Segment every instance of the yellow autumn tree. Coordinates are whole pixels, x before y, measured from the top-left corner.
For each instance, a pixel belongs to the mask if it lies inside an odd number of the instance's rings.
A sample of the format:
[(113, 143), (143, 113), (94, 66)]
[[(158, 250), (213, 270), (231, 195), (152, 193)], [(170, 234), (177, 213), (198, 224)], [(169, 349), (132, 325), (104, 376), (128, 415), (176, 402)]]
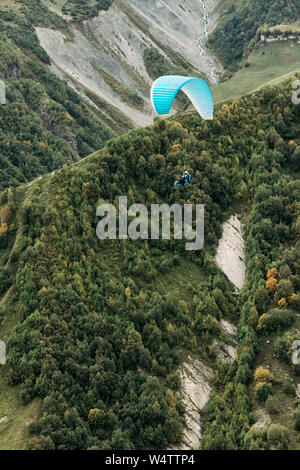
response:
[(276, 279), (277, 278), (271, 277), (266, 281), (266, 288), (269, 294), (274, 294), (278, 288), (278, 283)]
[(284, 308), (288, 306), (288, 302), (287, 301), (284, 297), (282, 298), (278, 301), (278, 305), (280, 308)]
[(257, 329), (260, 330), (262, 330), (264, 327), (264, 325), (268, 317), (267, 313), (263, 313), (265, 314), (262, 314), (259, 318)]
[(294, 140), (290, 140), (288, 144), (289, 149), (290, 153), (292, 153), (296, 150), (297, 146), (297, 145)]
[(171, 148), (170, 154), (171, 152), (172, 154), (177, 152), (181, 150), (182, 148), (183, 147), (179, 144), (174, 144)]
[(6, 235), (8, 230), (8, 226), (7, 223), (4, 223), (0, 225), (0, 236), (2, 235)]
[(279, 277), (279, 273), (277, 269), (278, 268), (272, 268), (268, 270), (267, 275), (267, 279), (273, 278), (278, 279)]
[(127, 299), (130, 299), (131, 297), (131, 290), (128, 286), (125, 290), (125, 295)]
[(296, 293), (292, 293), (290, 297), (288, 297), (288, 304), (292, 305), (294, 302), (295, 297), (296, 299)]
[(256, 383), (264, 383), (262, 382), (268, 383), (272, 382), (273, 378), (273, 377), (270, 371), (267, 369), (261, 366), (259, 366), (256, 370), (254, 374), (254, 378)]

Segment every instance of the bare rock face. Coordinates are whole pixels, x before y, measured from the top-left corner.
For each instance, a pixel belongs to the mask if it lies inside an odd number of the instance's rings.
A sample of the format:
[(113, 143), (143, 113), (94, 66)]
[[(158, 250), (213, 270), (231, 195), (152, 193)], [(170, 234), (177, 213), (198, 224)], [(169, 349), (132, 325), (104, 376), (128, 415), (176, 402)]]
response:
[[(100, 11), (97, 17), (86, 20), (79, 24), (70, 24), (74, 40), (69, 41), (61, 32), (46, 28), (35, 28), (41, 45), (46, 51), (51, 59), (52, 71), (67, 81), (69, 85), (85, 94), (87, 90), (94, 93), (125, 115), (137, 127), (152, 124), (154, 115), (150, 100), (150, 90), (153, 80), (144, 62), (145, 51), (150, 48), (155, 49), (172, 64), (174, 52), (179, 53), (197, 70), (209, 76), (212, 64), (207, 53), (203, 55), (203, 47), (198, 38), (204, 38), (213, 26), (215, 17), (214, 11), (220, 0), (159, 0), (155, 1), (143, 0), (123, 0), (121, 9), (116, 3), (106, 11)], [(121, 97), (100, 74), (96, 67), (99, 67), (129, 90), (136, 93), (144, 102), (143, 110), (133, 107)]]
[(206, 366), (199, 360), (188, 357), (187, 361), (180, 367), (178, 371), (181, 381), (181, 390), (179, 394), (182, 401), (186, 409), (185, 417), (186, 423), (186, 427), (184, 433), (184, 439), (182, 443), (173, 447), (173, 449), (182, 450), (187, 450), (198, 449), (201, 441), (201, 431), (200, 412), (208, 402), (211, 391), (211, 384), (214, 374), (212, 369)]
[(238, 292), (243, 288), (245, 280), (245, 274), (246, 268), (245, 263), (244, 242), (242, 232), (242, 224), (237, 215), (231, 217), (227, 222), (223, 224), (223, 234), (218, 247), (216, 257), (216, 262), (234, 285)]
[(6, 346), (4, 342), (2, 341), (0, 341), (0, 365), (5, 365), (6, 363)]
[(220, 321), (220, 325), (224, 332), (228, 334), (231, 337), (235, 338), (237, 335), (237, 327), (231, 323), (223, 319)]
[[(66, 41), (64, 35), (57, 31), (45, 28), (37, 28), (37, 32), (41, 45), (47, 52), (50, 57), (53, 64), (52, 71), (68, 82), (71, 87), (74, 87), (74, 83), (82, 86), (82, 92), (88, 90), (94, 93), (121, 112), (131, 120), (135, 126), (144, 126), (152, 123), (153, 115), (149, 97), (148, 98), (140, 92), (134, 81), (126, 70), (120, 64), (117, 59), (102, 50), (96, 47), (77, 29), (73, 26), (74, 42)], [(122, 99), (110, 86), (103, 78), (96, 69), (93, 64), (103, 69), (130, 90), (139, 94), (145, 101), (145, 112), (137, 110), (122, 100)]]
[(0, 103), (1, 105), (5, 105), (6, 103), (6, 88), (5, 84), (1, 79), (0, 81)]
[(225, 344), (224, 346), (216, 339), (214, 339), (212, 343), (212, 344), (215, 348), (217, 352), (217, 358), (224, 362), (228, 364), (232, 364), (234, 361), (236, 357), (237, 353), (237, 343), (233, 344), (235, 345), (229, 344)]
[(238, 343), (237, 338), (237, 327), (228, 321), (223, 318), (219, 323), (225, 337), (224, 343), (219, 340), (215, 338), (212, 343), (216, 350), (217, 357), (221, 360), (228, 364), (232, 364), (235, 361), (237, 354)]
[(152, 36), (165, 45), (169, 46), (173, 50), (179, 52), (184, 57), (198, 70), (208, 74), (209, 72), (208, 65), (199, 52), (197, 45), (197, 39), (204, 31), (206, 27), (205, 12), (207, 12), (211, 21), (214, 16), (214, 9), (219, 2), (212, 0), (159, 0), (150, 2), (147, 0), (125, 0), (138, 14), (149, 27), (150, 32)]
[(266, 410), (262, 409), (264, 408), (259, 408), (254, 413), (256, 421), (253, 425), (252, 428), (254, 428), (258, 430), (259, 431), (267, 427), (271, 424), (271, 420), (269, 415)]

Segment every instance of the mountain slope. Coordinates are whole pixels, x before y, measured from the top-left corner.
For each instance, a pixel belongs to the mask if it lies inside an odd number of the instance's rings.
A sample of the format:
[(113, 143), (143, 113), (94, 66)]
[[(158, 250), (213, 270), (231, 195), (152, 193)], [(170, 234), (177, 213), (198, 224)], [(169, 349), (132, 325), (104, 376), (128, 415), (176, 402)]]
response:
[(241, 96), (255, 91), (264, 86), (286, 80), (289, 76), (293, 75), (300, 70), (300, 44), (295, 40), (286, 40), (273, 42), (269, 44), (262, 44), (249, 55), (245, 64), (228, 79), (220, 82), (212, 88), (215, 103), (235, 99)]
[[(154, 7), (146, 3), (142, 12), (138, 3), (119, 0), (98, 2), (83, 12), (79, 2), (38, 2), (34, 0), (18, 1), (0, 0), (1, 47), (0, 52), (0, 78), (6, 85), (7, 105), (0, 107), (0, 189), (28, 182), (36, 177), (77, 160), (102, 147), (106, 141), (135, 127), (151, 123), (154, 115), (149, 98), (150, 89), (153, 79), (163, 73), (196, 74), (207, 71), (207, 67), (196, 44), (196, 40), (204, 27), (203, 10), (195, 0), (167, 3), (167, 8)], [(182, 95), (176, 104), (181, 109), (188, 101)], [(208, 5), (212, 12), (214, 2)]]
[(101, 148), (108, 139), (132, 127), (130, 122), (115, 109), (112, 117), (105, 110), (99, 110), (87, 103), (62, 81), (48, 71), (47, 66), (50, 62), (48, 56), (40, 46), (33, 25), (53, 26), (65, 31), (68, 27), (64, 20), (41, 5), (37, 8), (34, 2), (28, 1), (22, 6), (17, 2), (10, 3), (0, 2), (1, 51), (0, 56), (0, 78), (6, 85), (6, 105), (0, 105), (0, 131), (1, 135), (0, 168), (0, 188), (12, 186), (28, 181), (40, 174), (47, 172), (85, 156), (95, 150)]
[[(268, 0), (264, 1), (256, 0), (241, 0), (233, 1), (223, 2), (226, 7), (222, 12), (217, 26), (211, 34), (208, 40), (208, 45), (218, 56), (226, 68), (232, 69), (236, 69), (243, 56), (249, 55), (255, 43), (255, 38), (258, 27), (266, 25), (271, 26), (295, 22), (300, 17), (300, 9), (298, 0)], [(221, 1), (220, 7), (223, 6)]]
[[(214, 63), (212, 71), (212, 59), (203, 48), (206, 35), (216, 23), (218, 16), (216, 8), (225, 2), (191, 0), (142, 3), (131, 0), (115, 0), (111, 6), (109, 2), (97, 2), (83, 12), (79, 2), (56, 2), (28, 0), (24, 2), (0, 0), (1, 47), (0, 52), (0, 79), (5, 82), (7, 90), (7, 105), (0, 108), (0, 189), (28, 182), (40, 175), (69, 164), (103, 147), (106, 141), (135, 127), (151, 123), (154, 116), (149, 97), (150, 87), (154, 79), (159, 75), (173, 73), (209, 76), (214, 76), (218, 66)], [(254, 80), (260, 87), (272, 77), (277, 78), (285, 65), (293, 72), (291, 61), (297, 52), (298, 44), (291, 55), (282, 50), (283, 59), (278, 67), (270, 65), (269, 49), (276, 49), (274, 44), (269, 46), (263, 61), (257, 51), (252, 52), (249, 73), (258, 70)], [(216, 90), (216, 101), (233, 98), (253, 89), (248, 73), (240, 70), (233, 79), (221, 84)], [(190, 103), (184, 95), (180, 93), (174, 109), (186, 109)], [(243, 16), (238, 16), (239, 26), (243, 21)], [(216, 30), (224, 25), (223, 17)]]
[[(52, 64), (51, 68), (59, 76), (65, 78), (70, 85), (76, 87), (83, 93), (93, 100), (92, 92), (120, 110), (137, 126), (151, 124), (154, 116), (150, 100), (150, 89), (154, 78), (167, 73), (208, 75), (209, 68), (196, 43), (199, 36), (205, 27), (203, 8), (198, 0), (166, 0), (162, 2), (156, 2), (125, 0), (116, 0), (108, 11), (100, 11), (98, 16), (85, 20), (81, 23), (70, 23), (72, 39), (68, 40), (57, 30), (46, 28), (38, 28), (37, 32), (41, 45), (50, 56)], [(113, 87), (113, 82), (135, 94), (138, 101), (135, 105), (124, 99), (117, 86)], [(209, 13), (213, 15), (214, 7), (217, 2), (206, 2)], [(100, 69), (106, 73), (105, 79)]]
[[(291, 103), (291, 80), (279, 87), (268, 88), (219, 109), (213, 122), (204, 122), (195, 112), (159, 121), (152, 127), (134, 131), (109, 143), (106, 148), (74, 166), (44, 177), (33, 185), (3, 192), (0, 203), (3, 222), (7, 227), (1, 235), (0, 255), (2, 262), (2, 296), (10, 289), (1, 305), (1, 315), (7, 322), (12, 315), (19, 317), (15, 329), (9, 333), (7, 377), (11, 384), (18, 384), (23, 402), (29, 402), (36, 396), (43, 400), (41, 419), (30, 425), (33, 448), (80, 449), (88, 448), (107, 449), (164, 448), (171, 444), (178, 445), (183, 436), (184, 410), (176, 392), (181, 386), (176, 370), (190, 352), (216, 371), (211, 401), (205, 413), (205, 432), (202, 443), (203, 448), (239, 448), (280, 446), (282, 442), (273, 442), (273, 433), (257, 435), (250, 428), (254, 421), (248, 388), (253, 376), (258, 340), (273, 324), (273, 340), (287, 328), (293, 327), (299, 296), (290, 301), (288, 297), (299, 291), (299, 267), (295, 242), (298, 226), (295, 200), (298, 184), (289, 173), (299, 162), (299, 108)], [(187, 253), (181, 241), (99, 241), (96, 236), (96, 207), (103, 201), (117, 204), (118, 195), (128, 195), (130, 202), (157, 203), (177, 200), (172, 188), (173, 179), (185, 166), (193, 172), (194, 183), (185, 196), (190, 202), (206, 204), (205, 251)], [(212, 257), (221, 232), (221, 224), (236, 203), (243, 204), (250, 213), (247, 229), (247, 280), (240, 303), (228, 281), (219, 271)], [(227, 342), (218, 321), (224, 318), (236, 324), (239, 316), (239, 355), (232, 365), (217, 360), (218, 351), (214, 341)], [(279, 291), (287, 302), (276, 310), (277, 297), (263, 289), (268, 268), (288, 266), (280, 271)], [(161, 274), (168, 275), (175, 282), (181, 271), (193, 271), (195, 281), (175, 291), (161, 286)], [(289, 282), (288, 292), (284, 290), (283, 278)], [(296, 446), (290, 426), (291, 446)], [(293, 412), (298, 404), (289, 399)], [(279, 376), (274, 391), (281, 387)], [(299, 381), (290, 369), (294, 382)]]

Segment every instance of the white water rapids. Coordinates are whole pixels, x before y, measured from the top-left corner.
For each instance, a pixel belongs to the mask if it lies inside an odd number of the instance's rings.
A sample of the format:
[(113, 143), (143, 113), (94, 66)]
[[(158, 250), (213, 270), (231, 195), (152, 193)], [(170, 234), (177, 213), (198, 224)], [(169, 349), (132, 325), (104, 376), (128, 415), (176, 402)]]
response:
[(215, 61), (213, 57), (208, 54), (205, 48), (205, 44), (208, 37), (209, 31), (209, 26), (211, 22), (209, 11), (206, 4), (204, 0), (199, 0), (204, 12), (204, 29), (202, 34), (198, 38), (195, 45), (199, 48), (201, 56), (203, 60), (207, 65), (209, 69), (209, 77), (212, 83), (214, 84), (218, 83), (218, 77), (217, 66)]

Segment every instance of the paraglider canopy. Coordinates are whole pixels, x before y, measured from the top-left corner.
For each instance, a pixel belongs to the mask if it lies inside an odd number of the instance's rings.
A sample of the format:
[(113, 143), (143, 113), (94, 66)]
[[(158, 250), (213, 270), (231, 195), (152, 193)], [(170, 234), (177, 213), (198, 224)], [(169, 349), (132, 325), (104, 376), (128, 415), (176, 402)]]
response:
[(153, 84), (151, 90), (151, 101), (156, 112), (161, 116), (168, 115), (174, 100), (179, 91), (182, 90), (189, 98), (200, 115), (205, 119), (213, 119), (213, 97), (209, 86), (206, 81), (200, 78), (187, 77), (183, 76), (171, 75), (169, 76), (164, 76), (157, 79)]

